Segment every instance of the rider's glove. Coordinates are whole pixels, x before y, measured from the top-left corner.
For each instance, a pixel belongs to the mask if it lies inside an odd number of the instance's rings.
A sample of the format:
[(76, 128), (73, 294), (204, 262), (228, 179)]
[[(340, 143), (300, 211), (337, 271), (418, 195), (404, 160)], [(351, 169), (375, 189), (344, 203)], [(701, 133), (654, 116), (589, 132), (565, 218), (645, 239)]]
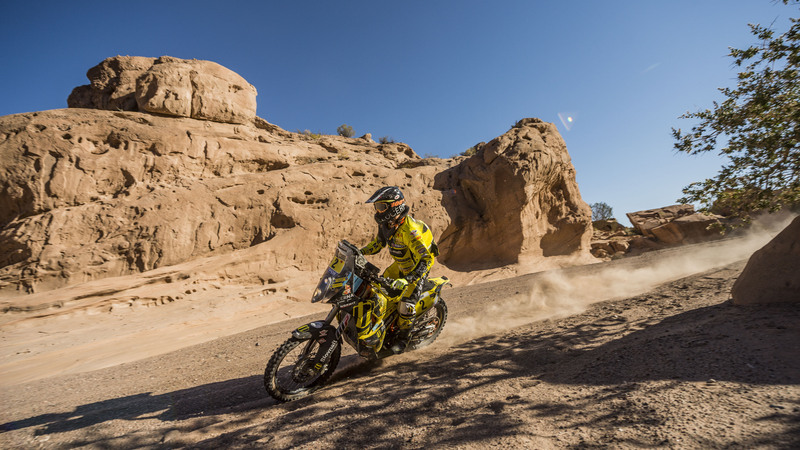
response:
[(396, 290), (402, 290), (408, 285), (408, 281), (403, 278), (399, 278), (394, 280), (391, 287)]

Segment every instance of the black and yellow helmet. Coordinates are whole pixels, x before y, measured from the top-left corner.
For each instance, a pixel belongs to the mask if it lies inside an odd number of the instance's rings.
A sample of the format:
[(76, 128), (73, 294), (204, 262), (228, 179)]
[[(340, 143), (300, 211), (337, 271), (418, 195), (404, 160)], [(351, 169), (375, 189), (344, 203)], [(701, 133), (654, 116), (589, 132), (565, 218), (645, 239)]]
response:
[(405, 200), (403, 194), (397, 186), (389, 186), (378, 189), (365, 203), (373, 203), (376, 211), (374, 217), (377, 223), (382, 224), (388, 224), (392, 222), (397, 222), (400, 218), (405, 216), (409, 212), (409, 207), (405, 204)]

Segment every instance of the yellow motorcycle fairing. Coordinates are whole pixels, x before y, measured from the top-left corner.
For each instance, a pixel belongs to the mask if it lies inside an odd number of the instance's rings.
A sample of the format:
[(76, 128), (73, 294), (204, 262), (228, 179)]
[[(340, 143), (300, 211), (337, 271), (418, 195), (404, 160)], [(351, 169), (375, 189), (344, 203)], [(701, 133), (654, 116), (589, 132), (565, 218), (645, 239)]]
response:
[[(376, 287), (375, 294), (371, 299), (363, 301), (353, 308), (356, 323), (357, 337), (364, 345), (373, 349), (376, 353), (381, 350), (387, 330), (392, 324), (384, 324), (384, 319), (391, 316), (398, 306), (400, 296), (390, 298)], [(448, 277), (427, 278), (415, 308), (417, 312), (416, 317), (420, 316), (433, 307), (443, 286), (449, 282)]]

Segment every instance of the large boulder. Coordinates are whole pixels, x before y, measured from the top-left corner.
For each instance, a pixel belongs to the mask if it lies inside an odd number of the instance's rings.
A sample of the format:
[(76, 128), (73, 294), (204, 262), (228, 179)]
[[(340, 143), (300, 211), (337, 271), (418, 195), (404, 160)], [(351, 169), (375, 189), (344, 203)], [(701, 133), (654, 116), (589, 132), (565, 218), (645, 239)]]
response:
[(722, 223), (720, 222), (721, 216), (710, 215), (699, 213), (695, 213), (690, 215), (679, 217), (662, 225), (650, 229), (651, 233), (658, 241), (668, 245), (673, 245), (693, 243), (722, 238), (721, 228), (714, 228)]
[(717, 228), (721, 223), (722, 216), (695, 212), (693, 205), (673, 205), (656, 209), (627, 213), (628, 217), (635, 229), (645, 236), (667, 245), (677, 245), (705, 241), (718, 238), (722, 236)]
[(644, 236), (651, 237), (655, 237), (651, 231), (654, 228), (667, 223), (680, 217), (690, 215), (695, 213), (693, 205), (673, 205), (665, 207), (628, 213), (626, 215), (635, 229)]
[(105, 60), (88, 71), (87, 76), (92, 84), (75, 88), (67, 100), (68, 107), (147, 112), (172, 116), (241, 124), (252, 123), (256, 116), (256, 89), (236, 73), (214, 62), (198, 60), (187, 60), (166, 56), (155, 58), (116, 56)]
[(594, 220), (592, 223), (595, 233), (601, 233), (610, 235), (614, 235), (618, 234), (625, 235), (626, 231), (626, 227), (618, 223), (618, 221), (614, 218), (609, 219)]
[(227, 123), (251, 123), (256, 115), (256, 89), (243, 78), (234, 72), (212, 61), (186, 60), (167, 57), (162, 57), (155, 61), (153, 67), (136, 80), (136, 98), (140, 110), (182, 117), (189, 117)]
[(138, 111), (138, 105), (136, 99), (136, 80), (151, 67), (156, 59), (145, 57), (118, 56), (108, 58), (88, 70), (86, 75), (91, 84), (75, 87), (66, 101), (69, 108), (83, 108), (119, 111)]
[(593, 233), (591, 241), (591, 254), (598, 258), (605, 259), (611, 257), (621, 257), (628, 253), (631, 248), (631, 242), (632, 236), (630, 236), (629, 229), (618, 223), (615, 218), (608, 219), (596, 220), (592, 222)]
[(781, 232), (765, 246), (753, 254), (748, 261), (743, 271), (734, 284), (731, 293), (734, 304), (743, 305), (754, 304), (800, 302), (800, 216), (798, 216)]
[(575, 171), (563, 140), (554, 125), (537, 119), (523, 119), (507, 132), (483, 146), (473, 155), (458, 165), (437, 175), (435, 188), (443, 192), (443, 203), (451, 218), (451, 224), (443, 233), (439, 243), (444, 252), (442, 259), (446, 264), (467, 269), (494, 267), (548, 257), (589, 254), (591, 234), (591, 209), (581, 198), (575, 177)]

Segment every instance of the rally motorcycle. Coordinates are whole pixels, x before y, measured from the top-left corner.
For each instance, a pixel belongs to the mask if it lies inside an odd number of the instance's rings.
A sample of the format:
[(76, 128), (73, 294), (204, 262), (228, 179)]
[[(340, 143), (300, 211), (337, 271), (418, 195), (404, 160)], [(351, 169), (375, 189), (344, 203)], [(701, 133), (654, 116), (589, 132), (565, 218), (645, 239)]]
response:
[[(325, 320), (311, 322), (294, 330), (291, 337), (274, 352), (265, 369), (264, 381), (267, 392), (278, 401), (294, 400), (308, 395), (322, 387), (334, 373), (340, 358), (343, 340), (353, 347), (359, 355), (369, 360), (378, 360), (394, 354), (391, 349), (397, 334), (397, 298), (402, 292), (391, 288), (391, 280), (380, 276), (378, 267), (368, 262), (357, 247), (343, 239), (338, 245), (333, 259), (322, 276), (311, 301), (331, 303), (332, 308)], [(446, 276), (419, 281), (418, 286), (418, 310), (414, 319), (406, 351), (419, 349), (432, 343), (440, 334), (447, 318), (447, 306), (440, 296), (441, 288), (449, 282)], [(384, 318), (380, 323), (362, 322), (372, 320), (371, 309), (373, 304), (370, 300), (373, 295), (384, 295), (388, 300)], [(375, 332), (368, 341), (359, 339), (356, 324), (361, 320), (361, 328), (367, 323)]]

